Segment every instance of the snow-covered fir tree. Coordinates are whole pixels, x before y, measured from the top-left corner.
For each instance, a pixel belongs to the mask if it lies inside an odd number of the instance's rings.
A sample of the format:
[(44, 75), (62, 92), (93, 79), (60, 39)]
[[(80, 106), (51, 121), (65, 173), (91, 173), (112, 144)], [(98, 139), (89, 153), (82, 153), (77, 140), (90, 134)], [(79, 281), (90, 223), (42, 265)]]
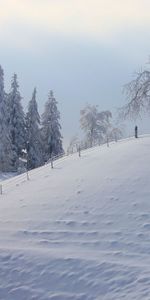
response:
[(17, 169), (17, 166), (19, 157), (22, 155), (22, 150), (24, 149), (25, 145), (25, 118), (22, 105), (21, 102), (21, 96), (19, 90), (19, 86), (17, 80), (17, 75), (15, 74), (14, 73), (11, 84), (11, 89), (7, 97), (8, 98), (9, 118), (9, 122), (11, 141), (13, 149), (13, 150), (16, 154), (16, 160), (14, 163)]
[(4, 75), (2, 67), (0, 65), (0, 171), (13, 171), (13, 162), (15, 158), (15, 154), (12, 149), (10, 135), (9, 124), (8, 126), (9, 114), (7, 104), (7, 99), (6, 94), (4, 90)]
[(60, 120), (60, 113), (58, 110), (57, 106), (57, 102), (53, 94), (53, 91), (50, 91), (47, 102), (46, 102), (45, 106), (45, 110), (43, 114), (42, 115), (42, 136), (45, 153), (45, 161), (49, 159), (50, 157), (61, 154), (64, 152), (62, 144), (62, 140)]
[(42, 146), (41, 141), (40, 122), (40, 117), (38, 112), (38, 108), (36, 98), (36, 89), (34, 89), (33, 93), (32, 98), (29, 103), (28, 107), (28, 111), (26, 117), (26, 137), (28, 161), (28, 168), (31, 169), (38, 167), (43, 164)]

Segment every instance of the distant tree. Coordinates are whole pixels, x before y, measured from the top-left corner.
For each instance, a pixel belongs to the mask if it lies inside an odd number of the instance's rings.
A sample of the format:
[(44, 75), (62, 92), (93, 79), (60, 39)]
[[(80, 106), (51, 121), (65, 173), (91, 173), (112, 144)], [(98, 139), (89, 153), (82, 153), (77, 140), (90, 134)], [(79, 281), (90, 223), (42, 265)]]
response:
[(150, 71), (148, 70), (143, 70), (145, 71), (138, 72), (136, 75), (135, 79), (125, 85), (124, 90), (124, 91), (126, 98), (126, 102), (127, 102), (124, 106), (119, 109), (119, 115), (121, 119), (128, 119), (135, 120), (142, 117), (142, 114), (150, 111)]
[(53, 156), (55, 156), (64, 153), (62, 142), (61, 128), (60, 121), (60, 113), (58, 110), (57, 106), (57, 102), (53, 94), (53, 93), (52, 89), (49, 94), (48, 99), (45, 105), (45, 110), (42, 116), (42, 136), (43, 144), (45, 152), (45, 160), (47, 160)]
[(111, 129), (110, 134), (109, 136), (110, 140), (115, 140), (116, 142), (123, 137), (123, 133), (121, 129), (117, 127), (112, 127), (112, 131)]
[(86, 107), (80, 111), (80, 119), (81, 129), (85, 132), (88, 143), (89, 141), (89, 146), (92, 146), (95, 140), (97, 139), (98, 135), (98, 123), (97, 125), (98, 117), (98, 111), (97, 106), (86, 105)]
[(16, 161), (14, 161), (14, 166), (15, 164), (17, 168), (17, 161), (22, 154), (23, 147), (24, 149), (25, 147), (25, 118), (22, 105), (21, 102), (21, 96), (19, 90), (19, 86), (17, 80), (17, 76), (18, 75), (14, 74), (12, 79), (10, 92), (9, 93), (7, 97), (9, 114), (9, 122), (10, 134), (11, 142), (13, 149), (14, 154), (15, 152)]
[(97, 120), (98, 126), (98, 140), (99, 144), (108, 141), (110, 134), (110, 133), (112, 129), (111, 118), (112, 120), (112, 114), (111, 112), (107, 110), (108, 111), (103, 111), (98, 113), (98, 122)]
[(28, 111), (26, 115), (26, 143), (28, 162), (28, 168), (31, 169), (41, 166), (43, 162), (42, 147), (41, 137), (40, 128), (40, 117), (38, 112), (38, 108), (36, 98), (36, 89), (34, 89), (33, 93), (32, 98), (29, 103), (28, 107)]
[(9, 116), (7, 104), (7, 100), (6, 95), (4, 89), (4, 73), (2, 68), (0, 65), (0, 170), (3, 171), (12, 171), (14, 170), (13, 165), (13, 161), (15, 158), (15, 154), (13, 151), (11, 143), (9, 126), (8, 122)]
[(98, 110), (98, 106), (92, 105), (94, 106), (89, 105), (85, 105), (87, 106), (80, 112), (81, 117), (80, 119), (81, 127), (84, 131), (86, 135), (86, 138), (88, 142), (89, 146), (93, 146), (96, 143), (100, 143), (104, 142), (107, 136), (109, 128), (111, 127), (110, 120), (112, 116), (111, 112), (109, 111), (105, 111), (99, 112)]
[(70, 141), (69, 145), (67, 149), (67, 153), (70, 154), (74, 153), (74, 152), (78, 151), (78, 150), (80, 143), (79, 139), (77, 135), (76, 135), (72, 137)]

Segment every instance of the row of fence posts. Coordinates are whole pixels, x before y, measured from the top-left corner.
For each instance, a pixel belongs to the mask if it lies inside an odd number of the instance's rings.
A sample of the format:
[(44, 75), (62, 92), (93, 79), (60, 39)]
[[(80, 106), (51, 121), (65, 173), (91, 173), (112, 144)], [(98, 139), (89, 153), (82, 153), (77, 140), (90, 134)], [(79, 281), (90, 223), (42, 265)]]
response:
[[(30, 180), (28, 166), (28, 156), (27, 152), (28, 151), (24, 152), (24, 156), (23, 160), (26, 164), (26, 175), (27, 181)], [(51, 156), (50, 161), (51, 169), (54, 169), (54, 158), (52, 157)], [(81, 151), (81, 146), (78, 146), (77, 151), (79, 157), (81, 157)], [(0, 195), (4, 194), (3, 193), (3, 187), (1, 183), (0, 185)], [(107, 137), (107, 147), (109, 147), (109, 140)], [(86, 150), (84, 149), (82, 149), (82, 150)]]
[(3, 192), (2, 188), (2, 184), (0, 184), (0, 194), (1, 196)]
[[(29, 181), (30, 180), (28, 168), (28, 155), (26, 151), (26, 156), (24, 160), (26, 163), (26, 173), (27, 181)], [(50, 160), (51, 169), (55, 168), (54, 167), (54, 163), (53, 163), (55, 158), (53, 157), (51, 157)], [(77, 152), (79, 157), (81, 157), (81, 147), (80, 144), (77, 148)], [(139, 127), (135, 126), (135, 138), (139, 137), (138, 136), (138, 128)], [(3, 193), (3, 187), (1, 183), (0, 185), (0, 195), (4, 194)], [(108, 148), (109, 146), (109, 138), (107, 136), (106, 144)], [(116, 143), (117, 142), (117, 138), (115, 138)], [(82, 149), (82, 150), (86, 150), (87, 149)], [(62, 157), (61, 155), (60, 157)], [(58, 157), (59, 159), (59, 156)]]

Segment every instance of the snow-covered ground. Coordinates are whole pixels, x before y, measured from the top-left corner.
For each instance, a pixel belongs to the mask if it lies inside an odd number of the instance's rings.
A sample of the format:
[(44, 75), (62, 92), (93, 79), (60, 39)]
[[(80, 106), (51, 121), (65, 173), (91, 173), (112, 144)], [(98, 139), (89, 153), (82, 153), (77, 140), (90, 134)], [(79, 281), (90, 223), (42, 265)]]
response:
[(30, 172), (30, 181), (26, 181), (26, 175), (21, 175), (3, 182), (3, 195), (0, 195), (0, 300), (85, 300), (119, 300), (124, 299), (129, 300), (133, 299), (140, 300), (150, 299), (150, 137), (146, 136), (138, 139), (129, 139), (111, 144), (109, 148), (105, 145), (83, 152), (81, 159), (76, 154), (59, 160), (54, 163), (55, 167), (52, 171), (50, 164)]

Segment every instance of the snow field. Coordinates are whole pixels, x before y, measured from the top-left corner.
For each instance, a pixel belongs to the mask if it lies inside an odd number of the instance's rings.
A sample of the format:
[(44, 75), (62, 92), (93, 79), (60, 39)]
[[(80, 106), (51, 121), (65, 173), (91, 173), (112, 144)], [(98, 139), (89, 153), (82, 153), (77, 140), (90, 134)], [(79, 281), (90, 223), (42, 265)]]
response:
[(111, 144), (109, 148), (105, 146), (95, 148), (83, 152), (81, 158), (76, 155), (61, 159), (54, 163), (55, 168), (51, 171), (50, 164), (30, 172), (30, 181), (26, 180), (25, 174), (16, 177), (3, 182), (4, 193), (0, 198), (0, 300), (28, 300), (32, 299), (45, 300), (51, 299), (56, 300), (91, 300), (150, 299), (150, 208), (150, 203), (149, 199), (150, 189), (149, 185), (150, 171), (149, 161), (150, 137), (146, 136), (138, 139), (130, 139)]

